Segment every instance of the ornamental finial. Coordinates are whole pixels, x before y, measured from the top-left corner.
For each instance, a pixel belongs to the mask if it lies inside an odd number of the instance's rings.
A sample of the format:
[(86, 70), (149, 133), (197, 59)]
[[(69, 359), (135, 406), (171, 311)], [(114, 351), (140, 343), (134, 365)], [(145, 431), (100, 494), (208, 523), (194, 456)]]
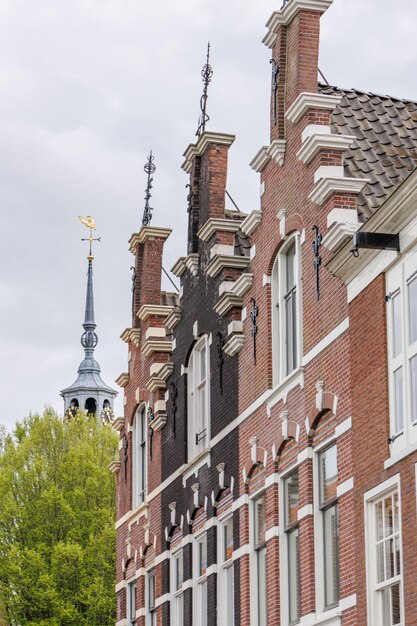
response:
[(90, 216), (82, 217), (83, 216), (78, 216), (79, 221), (90, 230), (89, 238), (83, 238), (80, 240), (89, 242), (89, 254), (87, 257), (87, 259), (92, 261), (94, 257), (93, 258), (92, 251), (92, 245), (94, 241), (101, 241), (101, 238), (93, 238), (93, 230), (96, 230), (94, 219)]
[(152, 174), (155, 172), (156, 168), (154, 161), (154, 157), (151, 150), (146, 163), (144, 166), (144, 171), (148, 174), (147, 181), (147, 185), (145, 193), (145, 204), (142, 222), (142, 226), (149, 226), (152, 218), (152, 214), (153, 208), (150, 206), (149, 201), (151, 197), (151, 192), (153, 180)]
[(209, 62), (210, 56), (210, 42), (208, 42), (206, 63), (203, 67), (201, 74), (203, 81), (203, 93), (200, 99), (200, 109), (201, 111), (196, 132), (196, 136), (200, 136), (205, 130), (205, 125), (210, 119), (206, 111), (206, 108), (208, 96), (208, 86), (211, 81), (213, 74), (213, 70)]

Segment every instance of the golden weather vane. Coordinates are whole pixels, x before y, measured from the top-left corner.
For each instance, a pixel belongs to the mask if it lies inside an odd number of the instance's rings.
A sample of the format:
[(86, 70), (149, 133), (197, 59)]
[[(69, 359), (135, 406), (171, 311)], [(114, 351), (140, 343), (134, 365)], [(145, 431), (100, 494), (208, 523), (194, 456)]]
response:
[(90, 234), (88, 238), (82, 238), (82, 241), (89, 241), (89, 254), (87, 258), (89, 261), (93, 260), (92, 251), (92, 245), (94, 241), (101, 241), (101, 237), (95, 238), (93, 236), (93, 230), (96, 230), (96, 226), (94, 220), (91, 216), (81, 217), (83, 216), (78, 216), (79, 221), (90, 230)]

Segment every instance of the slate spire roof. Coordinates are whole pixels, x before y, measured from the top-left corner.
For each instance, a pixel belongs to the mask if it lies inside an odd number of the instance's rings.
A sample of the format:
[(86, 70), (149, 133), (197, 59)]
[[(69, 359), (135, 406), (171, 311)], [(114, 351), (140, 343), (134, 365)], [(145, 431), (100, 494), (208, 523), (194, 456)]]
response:
[(332, 113), (331, 120), (332, 132), (336, 134), (354, 135), (356, 139), (344, 156), (345, 175), (349, 177), (368, 177), (370, 181), (358, 197), (358, 211), (360, 220), (365, 221), (382, 205), (393, 192), (417, 167), (417, 103), (388, 96), (384, 96), (352, 89), (343, 89), (318, 83), (319, 93), (330, 95), (342, 95), (341, 102)]

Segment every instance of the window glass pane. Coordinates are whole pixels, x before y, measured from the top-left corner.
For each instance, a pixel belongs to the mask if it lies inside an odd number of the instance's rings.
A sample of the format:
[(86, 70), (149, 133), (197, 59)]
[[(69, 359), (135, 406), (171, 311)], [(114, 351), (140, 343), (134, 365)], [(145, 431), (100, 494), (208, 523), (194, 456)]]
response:
[(286, 351), (286, 373), (287, 375), (295, 369), (296, 365), (296, 352), (297, 340), (296, 333), (297, 335), (296, 324), (296, 292), (295, 289), (285, 296), (285, 329), (286, 335), (285, 339)]
[(227, 626), (233, 626), (234, 622), (234, 581), (233, 579), (234, 575), (234, 571), (233, 567), (228, 567), (226, 571), (226, 596), (225, 598), (227, 607), (226, 608), (226, 612)]
[(286, 293), (295, 285), (295, 254), (296, 246), (295, 248), (295, 241), (287, 251), (285, 256), (286, 258)]
[(393, 329), (392, 327), (393, 339), (393, 356), (395, 357), (402, 352), (402, 331), (401, 308), (401, 302), (400, 291), (393, 297), (392, 304), (392, 321)]
[(174, 581), (175, 579), (175, 590), (179, 590), (181, 588), (183, 581), (183, 559), (182, 550), (181, 553), (180, 553), (174, 557), (175, 576)]
[(393, 506), (392, 499), (393, 498), (389, 497), (384, 500), (384, 536), (387, 537), (392, 535), (393, 531)]
[(199, 584), (200, 592), (200, 608), (199, 615), (200, 619), (198, 624), (202, 626), (206, 626), (207, 622), (207, 581)]
[(412, 413), (412, 422), (415, 423), (417, 422), (417, 356), (410, 359), (410, 365), (411, 391)]
[(326, 509), (323, 513), (324, 554), (325, 596), (325, 603), (326, 607), (332, 606), (338, 602), (339, 596), (339, 567), (338, 563), (339, 559), (338, 548), (338, 530), (337, 507), (336, 505)]
[(224, 546), (223, 561), (227, 561), (231, 559), (233, 555), (233, 518), (231, 517), (226, 521), (224, 522), (223, 527), (223, 540)]
[(136, 583), (130, 583), (128, 587), (128, 618), (131, 623), (135, 622), (136, 616)]
[(297, 621), (300, 616), (300, 577), (299, 542), (299, 532), (298, 528), (296, 528), (287, 534), (288, 542), (288, 561), (289, 595), (289, 619), (290, 623)]
[(394, 372), (394, 382), (395, 404), (395, 427), (397, 433), (402, 430), (404, 425), (403, 408), (403, 368), (401, 367)]
[(298, 472), (293, 472), (285, 481), (284, 485), (285, 507), (285, 525), (288, 526), (297, 523), (298, 519), (297, 517), (298, 509)]
[(377, 540), (381, 540), (384, 536), (383, 525), (383, 502), (381, 501), (379, 502), (378, 502), (375, 508), (376, 514), (376, 530)]
[(401, 623), (401, 619), (400, 596), (400, 587), (399, 583), (391, 586), (391, 595), (392, 617), (392, 626), (397, 625)]
[(258, 626), (267, 626), (266, 613), (267, 615), (266, 606), (266, 550), (267, 549), (263, 548), (257, 551), (257, 571), (258, 595), (257, 593), (258, 601)]
[(262, 545), (265, 541), (265, 500), (263, 495), (254, 501), (254, 541), (255, 547)]
[(410, 344), (414, 343), (417, 339), (417, 278), (415, 278), (408, 284), (409, 304), (410, 332)]
[(203, 381), (206, 377), (206, 346), (204, 346), (200, 352), (200, 381)]
[(377, 582), (381, 582), (385, 580), (385, 575), (384, 554), (384, 542), (377, 544), (376, 548), (377, 564)]
[(336, 497), (337, 481), (338, 476), (337, 469), (337, 450), (336, 445), (332, 445), (319, 455), (320, 488), (320, 504), (322, 505), (328, 501)]
[(151, 572), (149, 575), (148, 580), (148, 602), (149, 610), (153, 610), (155, 607), (155, 572)]
[(198, 546), (198, 575), (201, 576), (205, 575), (207, 568), (207, 543), (205, 535), (204, 538), (199, 541)]

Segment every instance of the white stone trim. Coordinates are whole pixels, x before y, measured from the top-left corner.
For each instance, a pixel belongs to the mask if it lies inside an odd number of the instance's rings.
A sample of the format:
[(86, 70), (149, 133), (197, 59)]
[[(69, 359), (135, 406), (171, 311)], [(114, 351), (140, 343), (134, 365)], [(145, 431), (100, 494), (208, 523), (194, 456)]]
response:
[(242, 507), (242, 506), (249, 505), (249, 495), (247, 494), (242, 494), (237, 500), (233, 501), (232, 506), (232, 511), (234, 511)]
[[(329, 125), (319, 124), (308, 124), (302, 132), (301, 136), (303, 145), (312, 135), (327, 135), (331, 134), (331, 128)], [(300, 158), (298, 155), (297, 153), (298, 158)]]
[(322, 239), (322, 245), (332, 252), (336, 252), (345, 244), (347, 240), (351, 240), (353, 235), (358, 229), (360, 225), (359, 223), (355, 224), (351, 222), (345, 223), (335, 223)]
[(352, 419), (353, 418), (349, 417), (335, 427), (335, 435), (337, 438), (341, 436), (352, 428)]
[(297, 515), (297, 520), (299, 521), (303, 519), (308, 516), (313, 516), (313, 504), (306, 504), (298, 510)]
[(156, 352), (171, 353), (173, 349), (172, 342), (166, 340), (162, 341), (158, 340), (147, 339), (144, 344), (142, 348), (142, 353), (144, 356), (148, 356), (153, 353)]
[(226, 255), (220, 254), (216, 254), (211, 260), (206, 268), (207, 275), (211, 277), (215, 277), (219, 274), (222, 269), (226, 268), (230, 268), (245, 269), (249, 265), (250, 261), (249, 257), (244, 256)]
[(302, 92), (296, 99), (287, 111), (286, 118), (293, 123), (297, 123), (309, 109), (314, 109), (332, 111), (340, 102), (343, 96), (333, 96), (308, 92)]
[(155, 599), (155, 608), (157, 608), (166, 602), (170, 602), (171, 598), (171, 594), (169, 593), (167, 593)]
[(173, 308), (172, 306), (164, 305), (159, 305), (143, 304), (137, 313), (137, 316), (142, 320), (146, 320), (150, 316), (159, 316), (166, 317), (172, 312)]
[(312, 448), (309, 446), (305, 448), (298, 454), (297, 459), (297, 465), (298, 465), (309, 459), (313, 459), (313, 452)]
[(267, 47), (272, 48), (274, 45), (276, 37), (276, 29), (281, 25), (288, 25), (300, 10), (316, 11), (323, 13), (331, 4), (333, 0), (291, 0), (282, 10), (273, 12), (266, 25), (268, 32), (265, 36), (262, 41)]
[(138, 244), (144, 244), (148, 239), (157, 237), (166, 240), (169, 236), (173, 229), (157, 227), (149, 226), (143, 226), (138, 233), (133, 233), (128, 242), (130, 247), (129, 250), (134, 254), (136, 254)]
[(234, 320), (228, 324), (227, 331), (228, 335), (230, 335), (234, 333), (242, 333), (243, 331), (243, 325), (242, 321), (238, 320)]
[(243, 307), (243, 302), (242, 298), (236, 295), (232, 292), (224, 292), (213, 308), (216, 313), (221, 316), (228, 312), (231, 308), (236, 307)]
[(233, 555), (232, 557), (233, 561), (235, 561), (243, 557), (243, 556), (250, 555), (250, 544), (244, 544), (244, 545), (233, 551)]
[(339, 498), (350, 491), (354, 488), (354, 481), (353, 476), (337, 486), (337, 488), (336, 493), (338, 498)]
[(262, 212), (259, 210), (253, 210), (240, 224), (241, 230), (246, 234), (250, 236), (260, 223), (262, 219)]
[(127, 626), (127, 619), (125, 618), (122, 619), (116, 622), (115, 626)]
[(230, 232), (235, 233), (241, 227), (241, 222), (237, 220), (225, 219), (213, 218), (209, 218), (203, 226), (197, 233), (197, 235), (200, 239), (204, 241), (208, 241), (215, 233), (219, 231), (224, 232)]
[(279, 526), (273, 526), (265, 531), (265, 542), (267, 542), (274, 538), (278, 538), (279, 536), (280, 531)]
[(235, 356), (243, 347), (245, 340), (244, 334), (233, 334), (230, 338), (226, 343), (223, 348), (226, 353), (230, 356)]
[[(309, 164), (320, 150), (327, 151), (331, 150), (344, 151), (352, 144), (355, 139), (355, 136), (330, 134), (318, 134), (317, 132), (307, 137), (297, 154), (297, 158), (305, 164)], [(330, 130), (328, 126), (321, 127)], [(303, 133), (310, 127), (307, 126)], [(317, 129), (317, 124), (313, 126)]]
[(271, 159), (275, 160), (280, 166), (283, 166), (284, 162), (286, 146), (286, 140), (275, 140), (271, 142), (270, 146), (262, 146), (251, 161), (249, 165), (255, 171), (259, 173), (263, 171)]
[(181, 167), (186, 173), (190, 173), (192, 168), (192, 164), (195, 157), (203, 154), (210, 143), (229, 146), (235, 141), (235, 135), (205, 131), (200, 136), (196, 144), (189, 144), (184, 153), (185, 159)]
[(367, 178), (339, 177), (335, 177), (325, 177), (320, 179), (316, 184), (313, 190), (308, 197), (312, 202), (318, 205), (323, 204), (332, 193), (349, 194), (359, 194), (365, 185), (371, 181)]
[(255, 258), (256, 254), (256, 244), (253, 244), (250, 249), (250, 255), (249, 255), (251, 260), (253, 260)]
[(329, 333), (312, 348), (308, 353), (304, 354), (302, 361), (303, 366), (305, 366), (309, 363), (315, 358), (324, 350), (328, 347), (338, 338), (345, 332), (349, 329), (349, 318), (347, 317), (340, 323)]
[(151, 337), (155, 337), (164, 338), (166, 335), (166, 331), (165, 327), (148, 327), (145, 334), (145, 340), (149, 339)]
[(270, 157), (268, 151), (269, 146), (263, 145), (258, 151), (250, 162), (249, 164), (252, 169), (257, 172), (262, 172), (265, 167), (269, 161)]
[(210, 252), (210, 257), (212, 260), (214, 256), (234, 256), (234, 246), (232, 245), (220, 244), (215, 244), (211, 247)]
[(304, 387), (304, 375), (303, 368), (299, 367), (272, 389), (266, 402), (267, 414), (269, 418), (271, 415), (271, 408), (282, 400), (285, 404), (289, 391), (299, 386), (302, 388)]

